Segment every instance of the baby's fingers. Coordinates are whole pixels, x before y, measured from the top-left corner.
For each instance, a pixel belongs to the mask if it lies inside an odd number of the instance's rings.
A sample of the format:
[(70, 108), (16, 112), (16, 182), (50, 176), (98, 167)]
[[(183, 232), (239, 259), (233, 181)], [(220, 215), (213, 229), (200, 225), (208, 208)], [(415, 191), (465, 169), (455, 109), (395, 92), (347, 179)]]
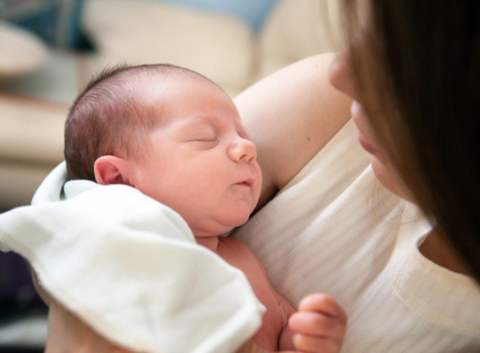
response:
[(295, 334), (293, 337), (293, 342), (297, 350), (302, 352), (315, 353), (335, 353), (340, 352), (343, 343), (343, 339), (330, 339), (308, 336), (300, 334)]
[(345, 312), (341, 307), (331, 296), (325, 294), (318, 293), (308, 295), (302, 299), (299, 305), (299, 311), (291, 316), (289, 320), (289, 328), (296, 333), (293, 338), (293, 342), (297, 350), (311, 353), (315, 352), (332, 353), (339, 352), (342, 346), (347, 326), (347, 316)]
[(346, 325), (348, 319), (347, 315), (341, 306), (337, 303), (335, 299), (329, 295), (322, 293), (316, 293), (305, 296), (300, 302), (298, 308), (298, 312), (318, 312), (331, 317), (337, 318), (338, 320)]
[(345, 332), (345, 324), (338, 319), (315, 312), (297, 312), (290, 317), (288, 324), (291, 330), (297, 333), (313, 336), (315, 336), (342, 338)]

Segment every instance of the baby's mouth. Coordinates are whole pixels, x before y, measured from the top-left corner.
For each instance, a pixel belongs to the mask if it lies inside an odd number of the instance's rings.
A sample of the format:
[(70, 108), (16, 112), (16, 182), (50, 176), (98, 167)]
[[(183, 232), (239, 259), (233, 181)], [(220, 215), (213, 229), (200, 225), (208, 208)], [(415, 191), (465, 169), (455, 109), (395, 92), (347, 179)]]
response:
[(255, 178), (252, 177), (238, 183), (235, 184), (238, 185), (245, 186), (251, 188), (255, 183)]

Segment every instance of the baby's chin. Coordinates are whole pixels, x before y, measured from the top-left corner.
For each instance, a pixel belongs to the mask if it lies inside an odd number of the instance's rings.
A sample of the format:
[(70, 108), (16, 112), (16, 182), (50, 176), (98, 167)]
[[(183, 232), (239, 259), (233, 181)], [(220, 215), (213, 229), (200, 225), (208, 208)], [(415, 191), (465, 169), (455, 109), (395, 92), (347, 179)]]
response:
[(256, 204), (256, 201), (255, 204), (242, 214), (239, 213), (237, 218), (231, 223), (232, 226), (230, 230), (234, 228), (239, 227), (245, 224), (249, 220), (252, 213), (255, 208)]
[(235, 228), (239, 227), (245, 224), (249, 220), (250, 212), (246, 215), (242, 216), (233, 218), (232, 216), (227, 219), (219, 219), (213, 220), (207, 225), (200, 225), (196, 227), (191, 227), (192, 231), (196, 237), (201, 237), (216, 236), (224, 234), (229, 232)]

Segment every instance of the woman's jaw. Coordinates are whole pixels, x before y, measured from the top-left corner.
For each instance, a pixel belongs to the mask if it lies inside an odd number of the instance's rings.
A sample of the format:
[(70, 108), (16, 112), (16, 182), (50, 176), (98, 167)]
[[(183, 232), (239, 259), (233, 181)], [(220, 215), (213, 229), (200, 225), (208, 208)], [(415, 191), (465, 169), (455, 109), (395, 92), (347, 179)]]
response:
[(364, 110), (359, 102), (353, 101), (351, 109), (352, 118), (359, 131), (358, 136), (359, 142), (363, 149), (367, 151), (371, 156), (371, 161), (373, 172), (382, 185), (390, 191), (403, 199), (416, 204), (415, 200), (411, 193), (390, 161), (383, 149), (377, 141), (374, 135), (373, 129), (369, 120)]

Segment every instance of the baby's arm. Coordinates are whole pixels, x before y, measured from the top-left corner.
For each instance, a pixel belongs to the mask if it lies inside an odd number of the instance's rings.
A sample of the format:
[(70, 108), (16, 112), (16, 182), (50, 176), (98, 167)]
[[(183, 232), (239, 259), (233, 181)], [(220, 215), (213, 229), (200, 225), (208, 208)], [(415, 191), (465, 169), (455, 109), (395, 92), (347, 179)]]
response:
[[(298, 313), (287, 300), (271, 286), (274, 295), (279, 306), (288, 320), (288, 325), (286, 320), (285, 325), (278, 338), (278, 347), (280, 352), (289, 351), (296, 351), (314, 353), (318, 352), (323, 353), (333, 353), (340, 352), (343, 343), (347, 325), (347, 315), (340, 305), (336, 301), (333, 297), (323, 293), (314, 293), (306, 296), (299, 302)], [(258, 258), (257, 259), (259, 265), (263, 271), (266, 280), (270, 282), (266, 271)]]
[(293, 342), (296, 349), (300, 351), (329, 353), (340, 352), (343, 343), (347, 325), (347, 315), (333, 297), (322, 293), (316, 293), (305, 296), (299, 303), (298, 312), (290, 316), (288, 326), (291, 331), (296, 332), (293, 336)]
[(293, 342), (293, 338), (295, 333), (289, 326), (288, 323), (289, 319), (292, 315), (296, 313), (296, 311), (287, 300), (274, 289), (272, 288), (274, 292), (278, 304), (284, 313), (286, 318), (285, 325), (278, 338), (278, 345), (279, 351), (297, 351)]

